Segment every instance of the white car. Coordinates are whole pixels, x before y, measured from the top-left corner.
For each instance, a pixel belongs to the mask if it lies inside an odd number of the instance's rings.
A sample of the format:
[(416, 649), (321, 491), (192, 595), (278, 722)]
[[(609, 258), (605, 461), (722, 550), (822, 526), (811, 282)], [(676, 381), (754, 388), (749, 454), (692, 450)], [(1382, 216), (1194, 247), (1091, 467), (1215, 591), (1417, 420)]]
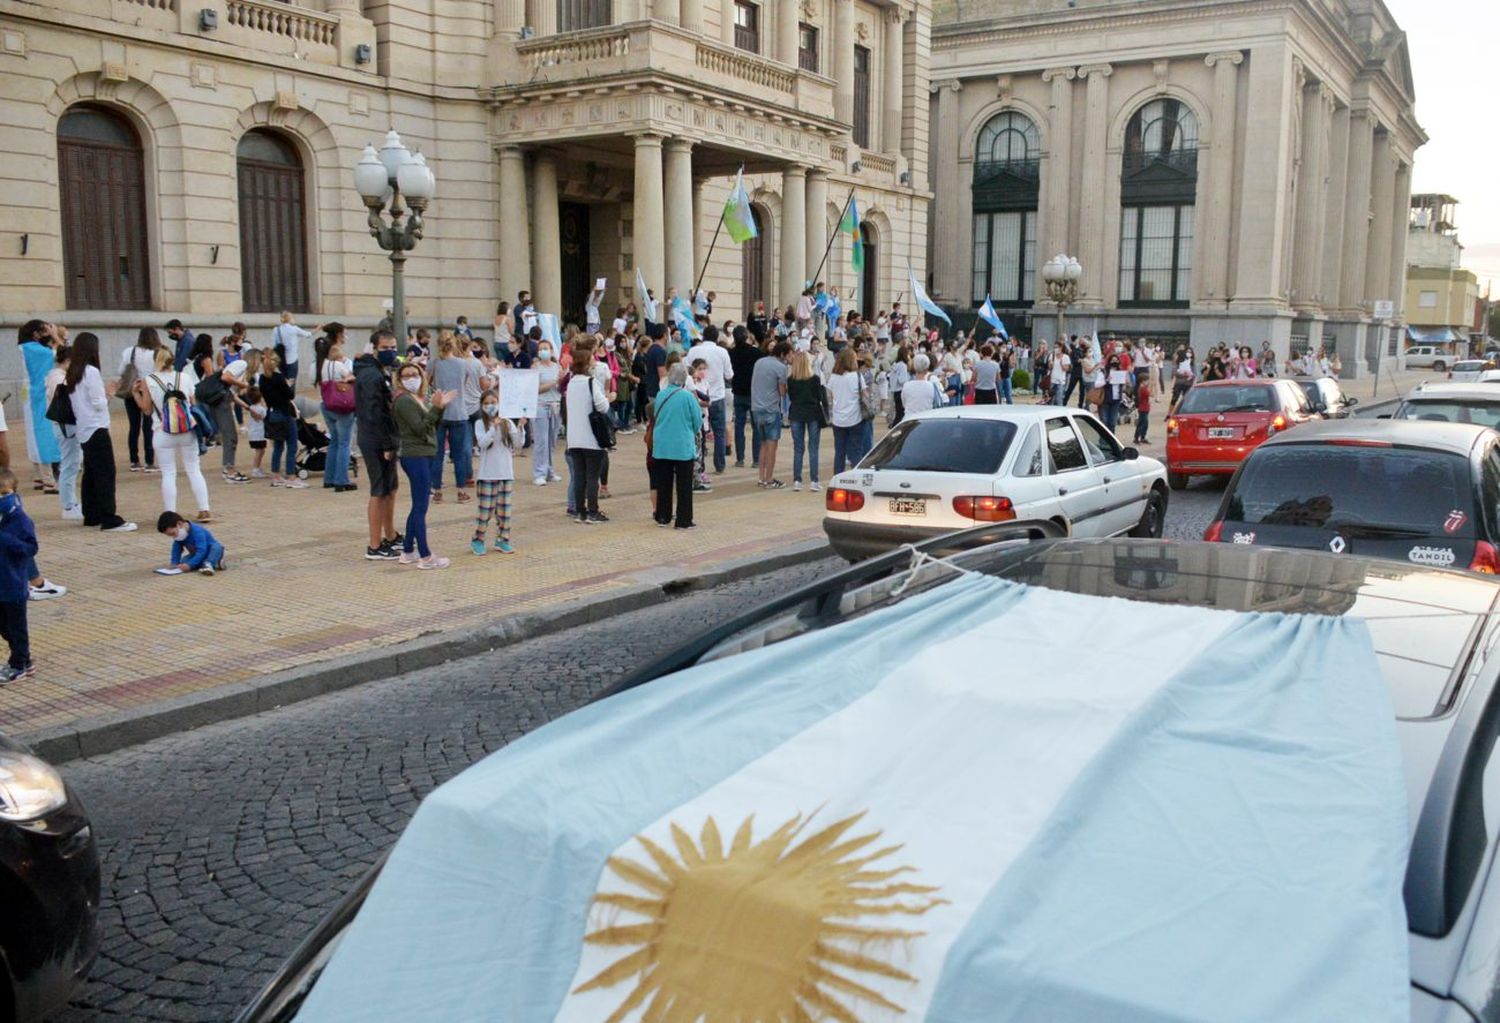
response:
[(835, 551), (850, 561), (878, 554), (904, 544), (985, 523), (1025, 519), (1053, 520), (1073, 535), (1161, 537), (1168, 501), (1165, 465), (1121, 444), (1096, 417), (1085, 411), (1064, 406), (953, 406), (905, 418), (853, 469), (837, 475), (826, 492), (824, 529)]
[(1481, 359), (1463, 359), (1454, 363), (1448, 373), (1448, 379), (1456, 383), (1463, 382), (1476, 382), (1481, 381), (1491, 365), (1488, 361)]
[(1404, 361), (1407, 368), (1429, 368), (1442, 373), (1457, 360), (1454, 356), (1438, 346), (1428, 345), (1409, 346), (1404, 353)]

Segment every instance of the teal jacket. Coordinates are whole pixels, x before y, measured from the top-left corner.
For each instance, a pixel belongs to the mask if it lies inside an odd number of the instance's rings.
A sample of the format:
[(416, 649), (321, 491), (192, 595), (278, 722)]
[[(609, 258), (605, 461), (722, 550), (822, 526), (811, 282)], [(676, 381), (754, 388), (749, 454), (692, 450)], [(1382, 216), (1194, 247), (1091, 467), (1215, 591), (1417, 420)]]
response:
[(697, 437), (702, 425), (702, 415), (698, 401), (693, 392), (667, 384), (654, 399), (655, 424), (653, 430), (652, 457), (662, 460), (690, 460), (697, 457)]

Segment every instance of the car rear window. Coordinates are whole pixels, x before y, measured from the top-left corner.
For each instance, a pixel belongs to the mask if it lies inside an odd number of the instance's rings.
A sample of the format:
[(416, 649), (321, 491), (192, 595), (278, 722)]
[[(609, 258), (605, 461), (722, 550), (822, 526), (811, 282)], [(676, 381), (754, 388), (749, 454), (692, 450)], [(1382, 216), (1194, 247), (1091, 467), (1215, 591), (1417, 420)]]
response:
[(1351, 447), (1327, 445), (1292, 445), (1258, 450), (1246, 461), (1229, 501), (1226, 519), (1236, 522), (1324, 529), (1353, 526), (1387, 526), (1419, 533), (1474, 538), (1473, 489), (1468, 460), (1455, 454), (1408, 448)]
[(1393, 417), (1399, 419), (1481, 424), (1492, 428), (1500, 428), (1500, 400), (1489, 402), (1478, 400), (1461, 401), (1457, 400), (1409, 399), (1400, 406)]
[(1455, 363), (1453, 367), (1455, 371), (1466, 372), (1473, 372), (1481, 370), (1485, 367), (1485, 363), (1480, 360), (1467, 360)]
[(860, 464), (860, 468), (986, 474), (997, 473), (1017, 432), (1014, 423), (1000, 420), (935, 418), (909, 420), (900, 424), (881, 441)]
[(1178, 413), (1214, 413), (1268, 411), (1279, 411), (1279, 404), (1273, 388), (1261, 385), (1197, 387), (1190, 389), (1177, 410)]

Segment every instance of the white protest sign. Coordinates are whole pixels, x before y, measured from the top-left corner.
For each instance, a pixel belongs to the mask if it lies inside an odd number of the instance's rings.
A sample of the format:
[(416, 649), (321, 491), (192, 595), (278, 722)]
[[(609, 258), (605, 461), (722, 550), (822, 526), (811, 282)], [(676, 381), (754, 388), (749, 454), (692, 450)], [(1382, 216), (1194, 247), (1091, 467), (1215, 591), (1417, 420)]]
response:
[(603, 293), (606, 290), (607, 278), (605, 277), (600, 277), (595, 281), (594, 291)]
[(500, 416), (514, 420), (524, 418), (528, 419), (535, 418), (538, 402), (540, 370), (502, 368), (499, 373)]

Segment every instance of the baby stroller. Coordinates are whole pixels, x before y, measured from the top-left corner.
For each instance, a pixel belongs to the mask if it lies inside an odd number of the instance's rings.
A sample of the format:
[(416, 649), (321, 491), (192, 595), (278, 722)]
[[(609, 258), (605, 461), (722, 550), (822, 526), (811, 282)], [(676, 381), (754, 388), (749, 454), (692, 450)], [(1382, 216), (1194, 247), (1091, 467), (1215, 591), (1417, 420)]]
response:
[(326, 467), (327, 452), (330, 442), (328, 435), (323, 429), (304, 418), (299, 418), (297, 430), (298, 453), (296, 462), (298, 478), (305, 479), (312, 473), (323, 473)]

